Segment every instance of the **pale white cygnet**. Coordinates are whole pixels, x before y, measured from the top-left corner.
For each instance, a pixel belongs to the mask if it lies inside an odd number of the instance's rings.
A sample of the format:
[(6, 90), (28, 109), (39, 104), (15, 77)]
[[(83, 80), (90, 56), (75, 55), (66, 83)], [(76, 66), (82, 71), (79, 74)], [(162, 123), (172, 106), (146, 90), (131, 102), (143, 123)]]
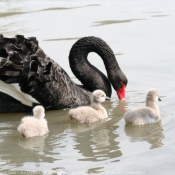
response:
[(49, 132), (46, 119), (44, 118), (45, 116), (45, 111), (43, 107), (41, 106), (35, 106), (33, 110), (33, 116), (27, 116), (22, 118), (21, 123), (18, 127), (18, 129), (17, 129), (22, 136), (25, 137), (29, 137), (42, 136), (48, 132)]
[(92, 93), (91, 106), (85, 106), (79, 107), (75, 109), (71, 109), (69, 112), (69, 117), (73, 120), (74, 120), (80, 123), (90, 123), (98, 121), (103, 119), (108, 118), (107, 112), (105, 108), (100, 104), (105, 101), (106, 97), (106, 94), (101, 90), (96, 90)]
[(146, 106), (144, 107), (138, 107), (128, 111), (124, 114), (124, 117), (126, 124), (139, 125), (143, 125), (151, 123), (155, 123), (161, 120), (161, 118), (160, 114), (159, 109), (156, 103), (158, 100), (161, 101), (158, 94), (158, 90), (154, 88), (150, 88), (148, 92), (146, 98)]

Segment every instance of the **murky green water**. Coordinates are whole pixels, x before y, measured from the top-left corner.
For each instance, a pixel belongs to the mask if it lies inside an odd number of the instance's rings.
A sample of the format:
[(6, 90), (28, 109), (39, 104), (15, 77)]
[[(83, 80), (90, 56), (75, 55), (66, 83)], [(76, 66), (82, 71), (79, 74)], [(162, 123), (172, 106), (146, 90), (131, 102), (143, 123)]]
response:
[[(26, 36), (35, 36), (38, 38), (40, 45), (48, 55), (57, 61), (75, 81), (77, 81), (69, 68), (68, 57), (69, 51), (74, 42), (78, 39), (84, 36), (96, 36), (102, 38), (111, 46), (122, 69), (128, 77), (129, 82), (127, 88), (127, 97), (125, 102), (119, 102), (114, 91), (111, 100), (104, 103), (109, 115), (109, 119), (89, 125), (79, 124), (69, 120), (68, 115), (68, 111), (63, 110), (57, 111), (48, 111), (46, 114), (50, 130), (49, 134), (39, 138), (24, 139), (20, 137), (16, 129), (20, 120), (25, 114), (0, 114), (0, 173), (3, 174), (70, 174), (139, 174), (170, 175), (175, 173), (175, 160), (174, 156), (175, 150), (175, 113), (174, 109), (175, 99), (175, 83), (174, 79), (175, 73), (175, 53), (174, 49), (175, 43), (175, 14), (174, 10), (175, 2), (172, 0), (167, 1), (163, 0), (138, 0), (92, 1), (88, 3), (84, 1), (32, 1), (27, 0), (23, 1), (0, 1), (1, 11), (0, 13), (1, 33), (8, 37), (18, 34), (23, 34)], [(125, 111), (134, 107), (144, 105), (146, 91), (152, 87), (159, 89), (162, 101), (158, 103), (162, 118), (160, 123), (139, 127), (133, 127), (129, 126), (125, 127), (125, 123), (122, 117)], [(89, 56), (89, 60), (104, 72), (106, 71), (101, 60), (96, 54), (92, 53)]]

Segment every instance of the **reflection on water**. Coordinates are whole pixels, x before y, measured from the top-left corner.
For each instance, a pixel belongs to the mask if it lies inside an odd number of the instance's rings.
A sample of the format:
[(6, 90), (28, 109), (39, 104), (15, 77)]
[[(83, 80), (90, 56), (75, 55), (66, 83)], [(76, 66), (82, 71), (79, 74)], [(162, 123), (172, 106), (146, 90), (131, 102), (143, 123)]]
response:
[(145, 125), (143, 126), (132, 126), (128, 125), (126, 126), (124, 132), (125, 130), (126, 135), (130, 137), (130, 141), (132, 142), (145, 141), (149, 143), (150, 145), (150, 149), (158, 148), (163, 146), (162, 140), (164, 139), (164, 136), (161, 124), (161, 122), (157, 122), (159, 123)]
[(112, 20), (98, 21), (94, 22), (94, 25), (91, 26), (98, 26), (107, 25), (121, 23), (126, 23), (135, 21), (144, 20), (148, 20), (146, 19), (142, 18), (144, 19), (134, 19), (120, 20)]
[(26, 29), (22, 26), (23, 22), (22, 21), (20, 22), (14, 22), (10, 23), (11, 28), (9, 28), (9, 24), (7, 25), (1, 25), (1, 32), (6, 36), (10, 35), (11, 37), (11, 35), (14, 36), (14, 35), (23, 33), (28, 32), (34, 31), (35, 30), (30, 30)]
[[(115, 141), (119, 134), (114, 134), (113, 131), (114, 130), (118, 128), (118, 126), (113, 126), (113, 123), (116, 123), (119, 119), (120, 121), (122, 114), (123, 116), (125, 105), (126, 105), (124, 100), (118, 104), (117, 100), (112, 102), (107, 101), (104, 105), (108, 112), (109, 118), (107, 121), (96, 122), (88, 125), (84, 124), (78, 124), (72, 121), (71, 130), (71, 132), (78, 133), (74, 136), (77, 144), (75, 144), (74, 149), (78, 150), (81, 155), (83, 155), (84, 158), (77, 159), (80, 161), (97, 161), (108, 160), (112, 158), (116, 158), (122, 156), (122, 152), (120, 151), (119, 142)], [(110, 117), (113, 116), (112, 118)]]
[[(8, 12), (6, 12), (0, 13), (0, 18), (2, 21), (1, 25), (1, 29), (0, 34), (2, 34), (8, 37), (10, 36), (14, 36), (13, 37), (18, 34), (25, 34), (23, 33), (35, 31), (38, 29), (26, 28), (25, 23), (27, 22), (21, 19), (17, 19), (17, 20), (12, 16), (18, 15), (20, 16), (29, 12), (22, 12), (23, 9), (21, 8), (13, 8)], [(10, 21), (9, 19), (10, 17)]]
[(42, 11), (46, 11), (59, 10), (67, 10), (72, 9), (81, 8), (83, 7), (73, 7), (69, 8), (63, 7), (57, 7), (53, 8), (48, 8), (37, 11), (37, 12)]
[(62, 38), (50, 39), (46, 39), (42, 41), (56, 41), (69, 40), (77, 40), (83, 37), (73, 37), (75, 38), (71, 37), (73, 38)]
[(103, 129), (98, 132), (94, 133), (93, 133), (92, 137), (92, 141), (95, 143), (94, 148), (95, 149), (97, 149), (109, 146), (110, 145), (109, 138), (109, 134), (108, 136), (109, 132), (107, 129)]
[(113, 55), (123, 55), (123, 53), (116, 53)]
[(145, 13), (164, 13), (160, 11), (151, 11), (149, 12), (142, 12)]
[(59, 10), (68, 10), (72, 9), (83, 8), (93, 6), (98, 6), (101, 4), (88, 4), (90, 5), (76, 7), (57, 7), (51, 8), (47, 8), (40, 10), (39, 10), (36, 12), (42, 11), (46, 11)]
[(88, 174), (97, 174), (104, 173), (103, 168), (104, 167), (98, 167), (94, 168), (91, 168), (86, 171)]
[[(5, 136), (1, 135), (1, 139), (3, 136), (3, 142), (1, 142), (1, 150), (0, 148), (1, 155), (0, 153), (1, 158), (1, 162), (3, 162), (0, 169), (7, 170), (10, 168), (20, 167), (24, 166), (24, 163), (35, 162), (36, 164), (44, 161), (45, 163), (46, 156), (47, 155), (47, 163), (48, 162), (52, 162), (56, 159), (54, 159), (48, 155), (47, 154), (47, 151), (48, 150), (44, 150), (44, 140), (46, 138), (33, 138), (29, 139), (21, 138), (18, 134), (16, 130), (13, 131), (13, 135), (11, 134), (9, 134)], [(46, 152), (44, 154), (43, 150), (44, 151)]]
[(73, 133), (77, 133), (75, 134), (80, 133), (81, 133), (89, 131), (94, 129), (100, 126), (104, 121), (91, 123), (92, 124), (80, 124), (76, 122), (71, 120), (70, 122), (71, 122), (70, 126), (72, 134)]
[(106, 129), (105, 126), (92, 130), (93, 131), (89, 132), (81, 133), (77, 135), (75, 139), (78, 144), (73, 147), (78, 150), (79, 150), (79, 153), (83, 155), (84, 158), (82, 158), (78, 160), (85, 161), (98, 161), (107, 160), (113, 158), (120, 157), (122, 154), (118, 145), (119, 143), (114, 140), (117, 136), (112, 133), (110, 129)]
[(28, 13), (26, 12), (9, 12), (7, 13), (0, 13), (0, 18), (11, 16), (23, 14)]
[(154, 16), (150, 16), (153, 17), (166, 17), (170, 15), (152, 15)]
[(101, 4), (89, 4), (85, 6), (69, 7), (56, 7), (46, 8), (38, 10), (27, 11), (23, 11), (23, 9), (21, 8), (17, 8), (9, 9), (13, 12), (6, 12), (0, 13), (0, 18), (12, 16), (16, 15), (20, 15), (24, 14), (33, 13), (47, 11), (51, 11), (64, 10), (68, 10), (82, 8), (94, 6), (98, 6)]
[(25, 149), (29, 149), (37, 151), (43, 151), (44, 149), (45, 144), (44, 144), (46, 137), (47, 139), (48, 134), (43, 135), (45, 136), (40, 137), (26, 138), (20, 137), (18, 141), (19, 146), (23, 147)]

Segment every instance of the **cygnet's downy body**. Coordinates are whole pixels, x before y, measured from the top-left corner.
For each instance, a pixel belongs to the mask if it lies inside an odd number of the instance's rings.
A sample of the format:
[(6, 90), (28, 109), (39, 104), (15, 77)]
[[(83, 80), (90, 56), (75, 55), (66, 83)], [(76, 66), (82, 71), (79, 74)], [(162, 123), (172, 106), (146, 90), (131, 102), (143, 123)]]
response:
[(138, 107), (128, 111), (124, 114), (124, 118), (126, 122), (127, 126), (128, 124), (137, 125), (143, 125), (151, 123), (155, 123), (161, 120), (161, 118), (160, 114), (159, 109), (156, 103), (158, 100), (161, 101), (158, 94), (158, 90), (154, 88), (150, 88), (148, 92), (146, 98), (146, 106), (144, 107)]
[(20, 134), (24, 137), (29, 137), (42, 136), (48, 132), (49, 132), (46, 119), (44, 118), (45, 116), (45, 111), (43, 107), (41, 106), (36, 106), (35, 108), (34, 106), (33, 112), (33, 116), (27, 116), (22, 118), (21, 123), (18, 128), (17, 130), (18, 130)]
[(103, 119), (108, 118), (108, 116), (106, 110), (101, 104), (101, 103), (105, 101), (106, 97), (106, 94), (101, 90), (96, 90), (92, 93), (91, 106), (85, 106), (79, 107), (75, 109), (71, 109), (69, 112), (69, 117), (73, 120), (77, 121), (79, 123), (92, 123)]

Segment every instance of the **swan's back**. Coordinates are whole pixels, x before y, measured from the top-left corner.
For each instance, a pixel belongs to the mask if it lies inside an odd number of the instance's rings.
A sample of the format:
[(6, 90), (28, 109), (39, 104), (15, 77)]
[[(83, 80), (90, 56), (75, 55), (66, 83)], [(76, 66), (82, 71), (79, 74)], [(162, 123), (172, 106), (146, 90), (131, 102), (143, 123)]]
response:
[(159, 116), (157, 114), (152, 108), (148, 107), (137, 107), (137, 108), (130, 110), (124, 114), (124, 118), (126, 122), (126, 124), (141, 125), (152, 123), (154, 123), (158, 121), (159, 120)]
[[(14, 38), (7, 38), (0, 34), (0, 85), (1, 82), (6, 84), (12, 93), (8, 93), (8, 91), (0, 87), (0, 94), (5, 93), (5, 99), (7, 94), (23, 104), (16, 105), (13, 100), (9, 101), (7, 104), (13, 105), (13, 108), (1, 109), (1, 111), (14, 112), (18, 112), (25, 111), (24, 107), (28, 105), (30, 112), (34, 102), (35, 103), (42, 104), (45, 108), (58, 109), (70, 108), (88, 104), (90, 103), (91, 92), (88, 91), (74, 83), (63, 68), (48, 56), (45, 54), (43, 50), (39, 47), (39, 43), (35, 37), (25, 38), (21, 35), (18, 35)], [(15, 83), (15, 87), (13, 86)]]

